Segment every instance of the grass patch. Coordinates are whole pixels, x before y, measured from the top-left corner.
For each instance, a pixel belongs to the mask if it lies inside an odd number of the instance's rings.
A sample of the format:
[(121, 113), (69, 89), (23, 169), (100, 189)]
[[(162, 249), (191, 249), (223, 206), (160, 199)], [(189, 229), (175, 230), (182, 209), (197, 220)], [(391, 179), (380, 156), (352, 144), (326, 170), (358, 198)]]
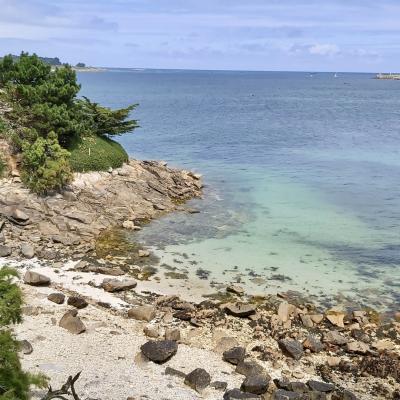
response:
[(72, 144), (68, 150), (71, 152), (71, 156), (70, 161), (72, 169), (77, 172), (101, 171), (105, 171), (110, 168), (119, 168), (126, 162), (129, 160), (128, 154), (126, 152), (120, 144), (106, 137), (100, 136), (88, 136)]

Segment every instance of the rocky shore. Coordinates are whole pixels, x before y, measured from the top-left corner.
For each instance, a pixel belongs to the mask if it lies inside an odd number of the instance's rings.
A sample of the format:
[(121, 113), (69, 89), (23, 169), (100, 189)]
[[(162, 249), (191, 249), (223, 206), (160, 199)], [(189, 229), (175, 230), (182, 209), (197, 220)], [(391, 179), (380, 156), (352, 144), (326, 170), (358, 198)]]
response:
[[(178, 293), (163, 295), (153, 290), (151, 284), (156, 284), (151, 252), (123, 239), (123, 233), (142, 228), (150, 220), (173, 210), (192, 212), (184, 201), (201, 195), (202, 182), (199, 175), (168, 168), (164, 163), (132, 161), (121, 169), (108, 172), (77, 175), (75, 182), (63, 193), (39, 198), (23, 189), (17, 173), (0, 182), (0, 264), (11, 264), (18, 268), (25, 301), (24, 322), (15, 327), (18, 339), (22, 341), (22, 363), (27, 370), (44, 372), (50, 379), (53, 387), (61, 387), (69, 376), (82, 371), (75, 387), (81, 399), (124, 400), (155, 399), (260, 399), (265, 400), (310, 399), (352, 400), (357, 399), (400, 399), (400, 323), (381, 319), (379, 314), (370, 309), (324, 309), (290, 293), (251, 297), (239, 284), (229, 284), (215, 296), (206, 296), (200, 301), (192, 301)], [(33, 399), (42, 399), (44, 392), (33, 392)]]

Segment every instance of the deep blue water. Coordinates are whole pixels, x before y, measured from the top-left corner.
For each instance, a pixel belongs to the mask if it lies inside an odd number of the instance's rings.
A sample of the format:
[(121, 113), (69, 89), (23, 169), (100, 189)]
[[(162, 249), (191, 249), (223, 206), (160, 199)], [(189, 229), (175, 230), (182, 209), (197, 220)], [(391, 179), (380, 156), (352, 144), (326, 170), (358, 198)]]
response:
[(312, 291), (385, 293), (389, 301), (396, 300), (400, 278), (400, 82), (377, 80), (370, 74), (319, 74), (271, 72), (158, 71), (154, 70), (134, 71), (121, 70), (99, 73), (79, 73), (83, 94), (110, 107), (121, 107), (133, 103), (140, 103), (134, 114), (142, 128), (118, 139), (134, 158), (163, 159), (173, 165), (195, 170), (204, 174), (207, 187), (204, 200), (194, 204), (204, 212), (194, 216), (169, 216), (142, 235), (150, 244), (155, 237), (166, 245), (166, 252), (190, 251), (196, 261), (216, 274), (234, 263), (244, 270), (250, 267), (259, 272), (272, 265), (292, 279), (291, 288), (315, 287)]

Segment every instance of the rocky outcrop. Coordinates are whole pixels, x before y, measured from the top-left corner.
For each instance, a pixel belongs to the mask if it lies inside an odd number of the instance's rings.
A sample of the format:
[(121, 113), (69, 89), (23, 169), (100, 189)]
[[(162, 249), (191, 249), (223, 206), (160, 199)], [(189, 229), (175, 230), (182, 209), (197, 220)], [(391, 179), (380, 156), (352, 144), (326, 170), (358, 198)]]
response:
[[(83, 174), (76, 174), (74, 182), (62, 192), (44, 196), (37, 196), (23, 186), (19, 178), (11, 177), (1, 180), (0, 189), (0, 222), (5, 242), (0, 256), (9, 256), (11, 251), (15, 249), (15, 255), (21, 254), (29, 259), (35, 255), (40, 258), (55, 259), (60, 255), (85, 254), (94, 249), (94, 241), (101, 232), (111, 227), (125, 227), (129, 225), (130, 229), (140, 229), (139, 225), (160, 215), (173, 210), (180, 204), (191, 198), (201, 195), (202, 184), (199, 176), (186, 171), (169, 168), (165, 163), (157, 162), (131, 160), (127, 165), (109, 172), (95, 172)], [(149, 254), (145, 250), (140, 252), (139, 256), (146, 258)]]

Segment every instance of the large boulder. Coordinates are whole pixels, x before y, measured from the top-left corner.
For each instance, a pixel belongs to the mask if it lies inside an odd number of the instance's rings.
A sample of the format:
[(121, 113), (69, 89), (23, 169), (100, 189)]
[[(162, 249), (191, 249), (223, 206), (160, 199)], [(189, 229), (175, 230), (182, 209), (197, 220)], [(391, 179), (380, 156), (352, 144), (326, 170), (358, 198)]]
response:
[(185, 378), (184, 383), (189, 386), (193, 389), (199, 392), (203, 391), (205, 388), (209, 386), (211, 382), (211, 378), (209, 373), (203, 369), (201, 368), (197, 368), (188, 374)]
[(51, 279), (46, 276), (36, 272), (29, 270), (25, 273), (24, 279), (24, 283), (29, 285), (36, 286), (46, 286), (50, 284), (50, 280)]
[(136, 287), (137, 286), (137, 282), (135, 280), (131, 279), (122, 280), (112, 279), (104, 279), (102, 283), (102, 287), (105, 291), (110, 292), (118, 292), (132, 289)]
[(150, 341), (141, 346), (141, 350), (144, 356), (150, 360), (156, 363), (161, 364), (167, 361), (176, 354), (178, 349), (178, 345), (175, 341), (167, 340), (160, 341)]
[(64, 314), (59, 323), (59, 326), (67, 330), (71, 333), (74, 334), (78, 334), (82, 333), (86, 331), (86, 327), (77, 315), (77, 311), (75, 310), (71, 310)]
[(137, 320), (150, 322), (151, 320), (155, 318), (156, 314), (156, 308), (150, 305), (142, 305), (144, 306), (140, 306), (130, 309), (128, 312), (128, 318), (132, 318)]

